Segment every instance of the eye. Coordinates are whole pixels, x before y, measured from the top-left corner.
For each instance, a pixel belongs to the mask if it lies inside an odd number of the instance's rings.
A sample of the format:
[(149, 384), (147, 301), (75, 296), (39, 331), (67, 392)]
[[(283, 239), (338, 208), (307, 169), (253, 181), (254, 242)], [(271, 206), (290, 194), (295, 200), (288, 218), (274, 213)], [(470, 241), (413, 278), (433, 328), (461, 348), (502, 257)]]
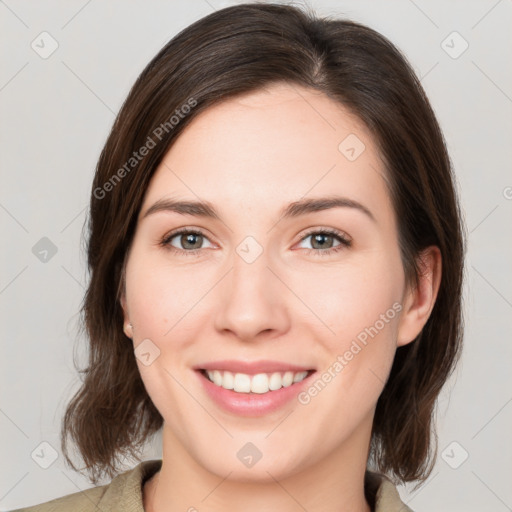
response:
[(184, 228), (170, 233), (165, 236), (159, 244), (173, 252), (187, 255), (197, 255), (202, 248), (203, 241), (208, 239), (201, 231)]
[[(350, 238), (345, 234), (337, 230), (331, 229), (317, 228), (308, 232), (301, 240), (302, 243), (310, 237), (313, 249), (305, 248), (308, 254), (323, 255), (328, 255), (339, 251), (351, 246), (352, 242)], [(209, 239), (199, 230), (195, 230), (183, 228), (168, 234), (161, 240), (160, 245), (173, 252), (190, 256), (198, 255), (205, 240)], [(338, 242), (336, 246), (335, 241)]]
[[(332, 229), (317, 228), (310, 231), (300, 240), (303, 242), (308, 239), (311, 238), (312, 249), (305, 248), (309, 254), (314, 254), (323, 256), (337, 252), (351, 246), (352, 242), (350, 238), (345, 234), (339, 231)], [(335, 240), (337, 240), (338, 244), (334, 245)]]

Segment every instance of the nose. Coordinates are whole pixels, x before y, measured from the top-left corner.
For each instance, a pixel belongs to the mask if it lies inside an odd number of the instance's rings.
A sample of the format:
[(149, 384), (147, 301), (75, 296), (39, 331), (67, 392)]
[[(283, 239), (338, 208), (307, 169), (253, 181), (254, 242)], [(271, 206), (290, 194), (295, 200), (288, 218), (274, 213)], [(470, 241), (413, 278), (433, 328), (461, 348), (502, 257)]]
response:
[(276, 270), (269, 268), (269, 262), (265, 252), (254, 261), (249, 263), (237, 254), (232, 258), (233, 264), (231, 270), (217, 287), (215, 326), (218, 331), (230, 332), (237, 338), (244, 341), (254, 341), (260, 338), (266, 339), (280, 336), (290, 328), (290, 316), (286, 301), (289, 293), (285, 285), (276, 275)]

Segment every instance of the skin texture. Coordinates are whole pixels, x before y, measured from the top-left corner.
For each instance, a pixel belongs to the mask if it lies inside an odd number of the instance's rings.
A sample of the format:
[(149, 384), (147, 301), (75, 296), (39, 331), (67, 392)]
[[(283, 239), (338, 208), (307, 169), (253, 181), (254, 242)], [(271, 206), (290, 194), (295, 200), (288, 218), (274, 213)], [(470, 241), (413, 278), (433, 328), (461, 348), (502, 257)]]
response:
[[(136, 347), (148, 337), (160, 350), (160, 355), (149, 367), (136, 360), (147, 391), (164, 419), (162, 470), (143, 487), (146, 511), (205, 510), (282, 511), (369, 511), (363, 487), (374, 409), (389, 373), (397, 347), (413, 341), (427, 320), (435, 300), (441, 272), (440, 252), (433, 246), (422, 254), (423, 273), (418, 288), (407, 287), (399, 251), (396, 221), (385, 178), (385, 170), (369, 131), (341, 105), (316, 91), (281, 83), (216, 105), (199, 115), (178, 138), (155, 173), (146, 194), (127, 261), (125, 289), (121, 300), (125, 314), (125, 331)], [(193, 366), (204, 362), (225, 359), (286, 361), (316, 369), (319, 376), (347, 351), (356, 337), (394, 306), (401, 308), (378, 332), (306, 406), (294, 400), (274, 413), (248, 419), (222, 410), (205, 394)], [(370, 210), (376, 220), (355, 208), (339, 207), (282, 220), (278, 212), (290, 202), (335, 194), (360, 202)], [(142, 218), (147, 209), (159, 199), (171, 197), (181, 200), (207, 200), (217, 207), (221, 220), (161, 211)], [(192, 241), (198, 255), (187, 255), (187, 237), (176, 236), (170, 242), (178, 254), (159, 244), (171, 230), (185, 227), (202, 231), (206, 236)], [(328, 236), (322, 246), (306, 233), (311, 228), (334, 228), (351, 240), (351, 247), (340, 246), (337, 238)], [(351, 133), (366, 145), (357, 160), (349, 161), (337, 146)], [(248, 235), (255, 239), (264, 252), (249, 264), (235, 250)], [(257, 446), (263, 457), (250, 469), (241, 463), (236, 454), (248, 441)]]

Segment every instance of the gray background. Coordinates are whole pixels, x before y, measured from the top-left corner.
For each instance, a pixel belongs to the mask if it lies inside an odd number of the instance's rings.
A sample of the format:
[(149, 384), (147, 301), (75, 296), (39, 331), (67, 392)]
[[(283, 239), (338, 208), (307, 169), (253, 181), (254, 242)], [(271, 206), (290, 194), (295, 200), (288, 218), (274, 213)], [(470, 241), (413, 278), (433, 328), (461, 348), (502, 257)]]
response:
[[(2, 343), (0, 403), (1, 460), (0, 505), (1, 511), (44, 501), (90, 487), (88, 481), (65, 466), (59, 450), (60, 421), (65, 405), (79, 385), (72, 358), (84, 354), (84, 340), (77, 339), (77, 316), (87, 279), (81, 236), (94, 167), (115, 115), (135, 79), (149, 60), (178, 31), (211, 11), (240, 2), (213, 0), (135, 2), (90, 0), (25, 2), (0, 0), (1, 63), (0, 78), (0, 126), (2, 185), (0, 197), (0, 221), (2, 232), (2, 271), (0, 279), (1, 337)], [(512, 4), (511, 0), (453, 1), (400, 0), (384, 1), (309, 1), (318, 13), (344, 16), (367, 24), (390, 38), (406, 54), (421, 79), (443, 128), (456, 172), (469, 235), (465, 294), (466, 338), (461, 364), (441, 395), (438, 412), (439, 453), (436, 467), (426, 484), (415, 492), (412, 486), (399, 487), (402, 498), (416, 511), (512, 511), (512, 450), (510, 440), (512, 417), (511, 354), (512, 262), (511, 225), (512, 201), (512, 66)], [(158, 437), (148, 445), (143, 458), (160, 458)], [(59, 45), (48, 57), (53, 38)], [(127, 470), (137, 461), (127, 461)]]

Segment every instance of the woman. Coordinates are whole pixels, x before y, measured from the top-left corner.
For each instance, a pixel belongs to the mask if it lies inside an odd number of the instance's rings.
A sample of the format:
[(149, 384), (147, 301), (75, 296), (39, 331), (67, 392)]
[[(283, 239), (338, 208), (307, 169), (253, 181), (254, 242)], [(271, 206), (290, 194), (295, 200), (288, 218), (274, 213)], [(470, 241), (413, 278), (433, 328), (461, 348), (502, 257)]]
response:
[[(81, 389), (68, 406), (62, 426), (62, 447), (68, 463), (67, 438), (74, 440), (94, 485), (106, 474), (113, 482), (24, 510), (122, 510), (168, 512), (180, 510), (385, 511), (408, 510), (392, 482), (425, 481), (436, 458), (431, 439), (435, 401), (460, 354), (462, 336), (461, 293), (464, 248), (461, 223), (450, 163), (441, 131), (417, 78), (399, 51), (384, 37), (363, 25), (341, 20), (327, 20), (286, 5), (245, 4), (220, 10), (187, 27), (164, 47), (141, 74), (120, 111), (99, 160), (91, 194), (88, 259), (91, 276), (83, 311), (90, 342), (90, 360)], [(137, 455), (148, 437), (162, 429), (163, 459), (142, 462), (131, 470), (117, 475), (118, 462), (126, 455)]]

